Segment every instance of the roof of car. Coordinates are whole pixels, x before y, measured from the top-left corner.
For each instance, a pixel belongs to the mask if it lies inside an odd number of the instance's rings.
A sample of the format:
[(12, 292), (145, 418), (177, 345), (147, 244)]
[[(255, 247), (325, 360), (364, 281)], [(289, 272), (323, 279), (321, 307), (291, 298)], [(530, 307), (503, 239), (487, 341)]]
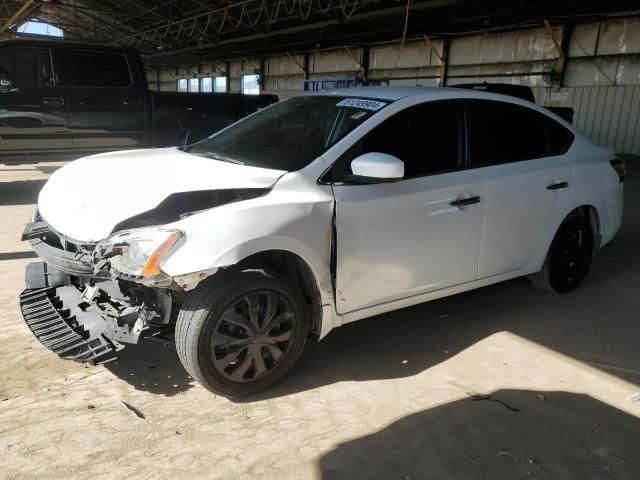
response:
[(335, 95), (388, 100), (394, 101), (409, 96), (424, 94), (430, 92), (442, 91), (442, 89), (437, 87), (403, 87), (381, 86), (360, 86), (346, 88), (320, 91), (315, 94), (320, 95)]
[(480, 90), (462, 88), (422, 87), (418, 86), (404, 87), (380, 86), (361, 86), (338, 89), (315, 92), (302, 92), (301, 95), (319, 95), (364, 98), (389, 101), (391, 102), (415, 96), (421, 96), (420, 101), (428, 101), (431, 95), (434, 99), (482, 99), (513, 103), (531, 108), (555, 119), (576, 133), (575, 127), (553, 112), (528, 100), (508, 95)]
[(412, 96), (433, 94), (441, 98), (445, 97), (454, 98), (475, 98), (496, 99), (518, 103), (526, 102), (526, 104), (532, 103), (512, 96), (478, 90), (455, 88), (429, 87), (413, 86), (405, 87), (383, 86), (361, 86), (347, 88), (327, 90), (312, 93), (317, 95), (344, 96), (393, 101)]

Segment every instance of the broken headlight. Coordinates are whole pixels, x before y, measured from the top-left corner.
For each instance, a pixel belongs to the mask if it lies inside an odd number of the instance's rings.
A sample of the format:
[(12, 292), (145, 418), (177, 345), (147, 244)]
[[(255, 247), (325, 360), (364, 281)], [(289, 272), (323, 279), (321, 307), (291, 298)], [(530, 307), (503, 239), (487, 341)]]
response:
[(184, 242), (184, 232), (177, 230), (173, 230), (157, 228), (142, 228), (117, 233), (99, 243), (96, 248), (94, 258), (94, 268), (98, 270), (103, 268), (108, 261), (112, 269), (124, 274), (139, 277), (155, 277), (161, 274), (161, 266)]

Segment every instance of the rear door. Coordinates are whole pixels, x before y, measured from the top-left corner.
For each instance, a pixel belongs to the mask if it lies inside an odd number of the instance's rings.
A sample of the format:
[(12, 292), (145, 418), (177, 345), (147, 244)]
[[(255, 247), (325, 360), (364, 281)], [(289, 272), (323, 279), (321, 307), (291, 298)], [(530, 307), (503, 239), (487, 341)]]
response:
[[(485, 180), (486, 216), (478, 269), (480, 279), (525, 268), (543, 253), (561, 221), (572, 190), (572, 168), (563, 155), (573, 135), (552, 119), (530, 108), (506, 102), (477, 100), (470, 103), (470, 167), (481, 167)], [(553, 139), (552, 123), (569, 133), (559, 140)]]
[[(482, 171), (465, 168), (464, 103), (456, 101), (437, 101), (409, 108), (391, 117), (374, 129), (346, 153), (333, 168), (333, 189), (336, 200), (337, 260), (337, 308), (340, 314), (471, 281), (476, 278), (484, 215)], [(403, 180), (391, 183), (367, 184), (348, 183), (349, 164), (356, 156), (371, 152), (387, 153), (399, 158), (405, 163), (405, 176)]]
[(135, 82), (134, 67), (125, 53), (117, 51), (77, 48), (70, 47), (55, 49), (55, 62), (62, 74), (61, 81), (68, 93), (71, 130), (73, 137), (73, 147), (78, 150), (105, 150), (140, 147), (146, 144), (146, 82)]
[(62, 151), (70, 149), (72, 145), (69, 126), (69, 119), (64, 92), (56, 84), (49, 47), (40, 47), (7, 45), (0, 47), (0, 67), (9, 77), (13, 84), (7, 91), (0, 91), (0, 154), (5, 158), (27, 159), (30, 154), (37, 153)]

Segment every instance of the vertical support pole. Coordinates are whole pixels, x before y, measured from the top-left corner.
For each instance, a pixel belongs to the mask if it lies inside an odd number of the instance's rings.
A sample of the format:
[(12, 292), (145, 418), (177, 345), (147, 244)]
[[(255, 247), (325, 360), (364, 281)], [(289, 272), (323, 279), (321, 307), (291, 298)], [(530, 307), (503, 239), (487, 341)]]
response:
[(442, 87), (446, 86), (448, 69), (448, 65), (449, 45), (450, 41), (449, 38), (443, 38), (443, 50), (441, 54), (427, 35), (423, 35), (426, 42), (435, 56), (437, 57), (440, 64), (439, 69), (439, 86)]
[[(561, 44), (557, 39), (554, 31), (548, 19), (544, 19), (543, 22), (546, 29), (547, 33), (551, 39), (555, 47), (558, 57), (554, 69), (558, 86), (562, 84), (562, 78), (564, 74), (565, 66), (565, 53)], [(564, 33), (563, 36), (564, 39)]]
[(442, 58), (440, 66), (440, 85), (438, 86), (444, 87), (447, 85), (448, 65), (449, 52), (450, 42), (450, 38), (443, 38), (443, 49)]
[(157, 91), (159, 91), (161, 90), (160, 73), (160, 69), (158, 68), (156, 68), (156, 87)]
[(370, 46), (366, 45), (362, 47), (362, 73), (363, 81), (364, 85), (368, 85), (369, 81), (370, 56)]
[(227, 61), (226, 63), (225, 61), (225, 65), (226, 73), (225, 71), (226, 77), (226, 93), (230, 93), (231, 83), (231, 65), (229, 61)]
[(308, 52), (304, 54), (303, 63), (303, 70), (304, 80), (308, 80), (309, 79), (309, 75), (310, 57)]
[(260, 60), (259, 76), (259, 91), (261, 94), (264, 90), (265, 85), (266, 87), (267, 76), (265, 67), (266, 65), (266, 60), (263, 56)]
[(563, 26), (563, 33), (561, 45), (561, 49), (563, 54), (563, 61), (561, 67), (559, 81), (559, 86), (562, 87), (564, 86), (565, 77), (567, 66), (569, 59), (569, 49), (570, 43), (574, 28), (574, 23), (568, 23)]

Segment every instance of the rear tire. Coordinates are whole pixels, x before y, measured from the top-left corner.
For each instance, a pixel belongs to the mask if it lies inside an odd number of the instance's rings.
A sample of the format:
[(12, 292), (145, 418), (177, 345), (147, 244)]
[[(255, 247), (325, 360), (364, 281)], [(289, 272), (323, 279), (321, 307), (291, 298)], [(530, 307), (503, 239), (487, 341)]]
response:
[(566, 220), (559, 228), (553, 240), (541, 271), (529, 276), (531, 283), (538, 288), (555, 293), (566, 293), (572, 291), (580, 284), (587, 272), (593, 255), (594, 243), (594, 234), (590, 222), (585, 217), (575, 216)]
[(240, 397), (250, 395), (273, 385), (291, 370), (302, 352), (308, 332), (309, 314), (302, 293), (287, 281), (262, 271), (246, 270), (239, 272), (223, 272), (204, 281), (189, 294), (178, 315), (175, 336), (177, 352), (182, 364), (191, 376), (212, 392), (228, 397)]

